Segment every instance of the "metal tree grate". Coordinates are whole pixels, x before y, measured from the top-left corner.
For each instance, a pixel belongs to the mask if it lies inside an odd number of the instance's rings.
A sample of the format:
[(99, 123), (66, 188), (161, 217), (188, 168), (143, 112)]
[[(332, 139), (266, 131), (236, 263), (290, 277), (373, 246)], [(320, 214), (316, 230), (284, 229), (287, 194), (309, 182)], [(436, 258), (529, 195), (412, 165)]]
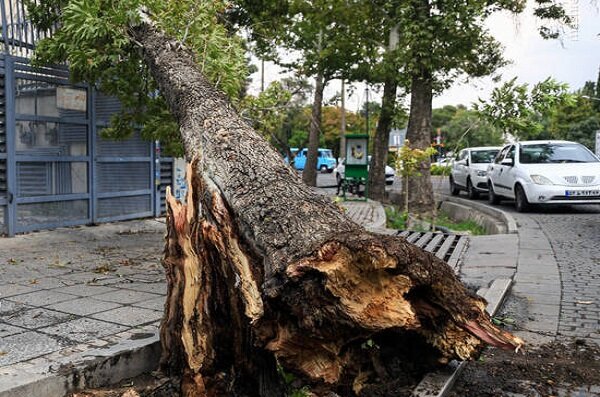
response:
[(460, 258), (468, 243), (468, 236), (443, 233), (408, 231), (402, 231), (397, 234), (405, 239), (409, 242), (416, 245), (425, 250), (432, 253), (437, 257), (445, 261), (457, 272)]

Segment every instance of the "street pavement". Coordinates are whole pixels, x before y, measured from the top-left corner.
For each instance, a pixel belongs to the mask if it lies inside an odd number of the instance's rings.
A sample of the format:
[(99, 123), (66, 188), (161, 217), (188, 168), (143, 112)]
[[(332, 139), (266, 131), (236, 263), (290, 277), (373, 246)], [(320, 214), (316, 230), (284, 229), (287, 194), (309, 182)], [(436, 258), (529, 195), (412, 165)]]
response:
[[(472, 278), (495, 271), (504, 276), (512, 272), (513, 285), (511, 294), (503, 310), (503, 315), (522, 319), (518, 327), (523, 330), (523, 337), (531, 342), (544, 342), (555, 337), (573, 337), (600, 344), (600, 244), (600, 205), (552, 206), (537, 207), (527, 213), (516, 213), (513, 201), (503, 201), (497, 206), (489, 206), (484, 198), (474, 201), (476, 205), (483, 205), (502, 212), (513, 219), (517, 226), (517, 234), (480, 237), (476, 241), (489, 240), (489, 246), (478, 249), (472, 246), (465, 256), (465, 262), (491, 264), (485, 260), (486, 253), (501, 250), (507, 254), (504, 265), (478, 272)], [(449, 195), (448, 184), (438, 183), (438, 194)], [(463, 203), (474, 204), (462, 194)]]
[[(164, 303), (165, 283), (160, 259), (164, 242), (164, 219), (148, 219), (87, 227), (65, 228), (0, 239), (0, 397), (61, 396), (69, 388), (125, 378), (137, 372), (150, 369), (158, 360), (158, 329)], [(600, 269), (598, 208), (552, 213), (517, 214), (507, 203), (494, 209), (517, 221), (517, 233), (470, 237), (468, 247), (459, 262), (459, 274), (463, 281), (474, 288), (486, 288), (495, 279), (512, 279), (514, 284), (502, 315), (519, 317), (518, 331), (524, 339), (533, 344), (547, 341), (559, 335), (579, 337), (599, 342)], [(349, 217), (371, 229), (381, 229), (386, 225), (382, 204), (372, 201), (342, 202)], [(318, 191), (331, 197), (335, 195), (335, 182), (330, 174), (320, 174)], [(442, 197), (448, 193), (444, 178), (434, 178), (434, 190)], [(86, 373), (85, 381), (71, 368), (90, 367), (90, 360), (94, 361), (95, 373)]]

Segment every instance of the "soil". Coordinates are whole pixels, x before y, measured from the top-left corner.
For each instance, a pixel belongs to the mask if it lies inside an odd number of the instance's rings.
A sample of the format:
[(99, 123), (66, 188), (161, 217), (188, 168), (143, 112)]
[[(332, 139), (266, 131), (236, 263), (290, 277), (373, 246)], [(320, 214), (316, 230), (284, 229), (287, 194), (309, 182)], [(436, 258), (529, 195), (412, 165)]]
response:
[(585, 397), (600, 396), (600, 347), (592, 342), (577, 339), (562, 342), (558, 341), (546, 344), (522, 354), (489, 348), (483, 353), (478, 361), (470, 362), (460, 376), (448, 397), (526, 396), (539, 397), (562, 396)]
[[(555, 341), (524, 352), (517, 353), (490, 348), (485, 350), (477, 361), (468, 362), (447, 397), (600, 397), (600, 346), (580, 339), (575, 340)], [(157, 374), (151, 374), (138, 377), (104, 389), (89, 390), (73, 394), (69, 397), (179, 397), (179, 391), (167, 379)], [(369, 385), (360, 396), (373, 397), (409, 397), (417, 382), (411, 373), (401, 377), (396, 372), (393, 377), (377, 385)]]

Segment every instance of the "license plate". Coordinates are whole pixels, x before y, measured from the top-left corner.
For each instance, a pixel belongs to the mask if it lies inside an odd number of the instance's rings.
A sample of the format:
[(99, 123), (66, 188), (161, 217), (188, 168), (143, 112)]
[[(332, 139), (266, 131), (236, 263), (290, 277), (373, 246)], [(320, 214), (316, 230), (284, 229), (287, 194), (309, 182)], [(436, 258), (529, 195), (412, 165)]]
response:
[(569, 197), (588, 196), (600, 196), (600, 190), (566, 190), (565, 192), (565, 196)]

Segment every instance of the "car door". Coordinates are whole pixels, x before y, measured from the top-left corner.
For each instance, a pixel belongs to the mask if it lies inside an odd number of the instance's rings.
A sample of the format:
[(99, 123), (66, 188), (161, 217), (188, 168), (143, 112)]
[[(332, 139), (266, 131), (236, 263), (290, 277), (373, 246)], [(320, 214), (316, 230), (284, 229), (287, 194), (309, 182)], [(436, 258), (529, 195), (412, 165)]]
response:
[[(494, 186), (498, 194), (508, 197), (514, 197), (514, 192), (513, 192), (515, 168), (514, 165), (516, 149), (515, 145), (508, 146), (504, 156), (499, 163), (494, 166), (499, 168), (498, 174), (494, 182)], [(512, 165), (507, 163), (512, 160)]]
[(502, 184), (500, 178), (501, 174), (504, 170), (502, 168), (501, 161), (503, 160), (511, 146), (504, 146), (493, 161), (488, 168), (488, 177), (496, 194), (500, 195), (503, 193)]
[(468, 150), (462, 150), (459, 154), (458, 159), (454, 165), (454, 179), (455, 183), (465, 188), (466, 184), (467, 172)]
[(305, 167), (306, 159), (306, 155), (307, 149), (304, 149), (299, 151), (295, 158), (294, 164), (295, 168), (299, 170), (303, 170)]

